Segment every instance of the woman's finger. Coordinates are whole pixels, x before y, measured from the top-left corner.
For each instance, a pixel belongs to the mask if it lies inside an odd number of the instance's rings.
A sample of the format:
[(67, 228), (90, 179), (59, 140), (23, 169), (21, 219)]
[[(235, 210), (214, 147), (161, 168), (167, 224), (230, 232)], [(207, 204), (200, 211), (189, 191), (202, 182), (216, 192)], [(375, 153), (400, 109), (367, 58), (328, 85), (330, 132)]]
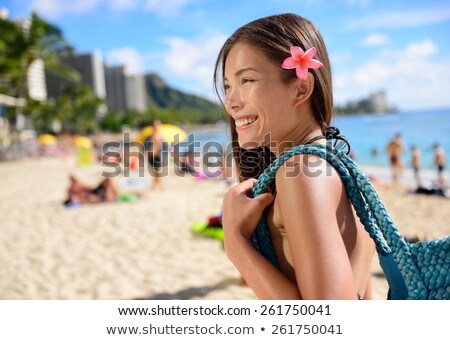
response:
[(266, 192), (258, 196), (254, 199), (255, 201), (260, 203), (261, 204), (263, 208), (265, 208), (270, 205), (273, 201), (274, 200), (274, 196), (270, 193)]
[(237, 185), (237, 189), (239, 193), (245, 195), (245, 196), (249, 196), (256, 182), (256, 180), (257, 179), (251, 178)]

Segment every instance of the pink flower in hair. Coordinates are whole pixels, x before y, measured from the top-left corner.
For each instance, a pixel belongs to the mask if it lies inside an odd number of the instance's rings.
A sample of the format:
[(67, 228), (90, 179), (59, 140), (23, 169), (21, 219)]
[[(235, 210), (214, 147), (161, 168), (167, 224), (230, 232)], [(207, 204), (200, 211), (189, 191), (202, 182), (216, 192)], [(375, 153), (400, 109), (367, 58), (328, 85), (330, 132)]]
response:
[(313, 47), (304, 52), (302, 48), (297, 46), (291, 46), (290, 50), (291, 56), (285, 59), (282, 65), (282, 69), (296, 69), (296, 74), (298, 78), (304, 81), (307, 79), (308, 69), (317, 69), (324, 65), (318, 60), (312, 59), (316, 53), (316, 49)]

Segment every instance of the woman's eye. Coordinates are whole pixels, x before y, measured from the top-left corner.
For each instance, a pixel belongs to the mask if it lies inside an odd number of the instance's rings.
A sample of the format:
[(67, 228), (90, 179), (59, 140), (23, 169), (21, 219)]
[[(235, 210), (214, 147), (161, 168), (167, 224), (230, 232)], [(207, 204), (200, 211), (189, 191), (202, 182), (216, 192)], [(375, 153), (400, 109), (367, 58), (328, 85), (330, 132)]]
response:
[(229, 90), (230, 86), (228, 85), (224, 85), (224, 87), (223, 87), (226, 93), (227, 90)]
[(243, 84), (251, 82), (255, 81), (254, 80), (250, 78), (243, 78), (241, 82)]

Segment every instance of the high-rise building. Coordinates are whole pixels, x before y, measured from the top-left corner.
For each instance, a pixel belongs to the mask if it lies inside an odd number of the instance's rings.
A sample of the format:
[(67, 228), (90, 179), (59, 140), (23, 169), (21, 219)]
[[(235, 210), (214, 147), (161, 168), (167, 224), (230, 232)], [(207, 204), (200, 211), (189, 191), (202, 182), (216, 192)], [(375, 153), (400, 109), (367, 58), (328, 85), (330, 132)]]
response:
[[(47, 99), (47, 92), (46, 88), (45, 75), (44, 63), (42, 59), (37, 59), (32, 62), (27, 71), (26, 78), (26, 83), (29, 96), (33, 99), (42, 101)], [(28, 18), (14, 21), (14, 23), (20, 27), (24, 32), (28, 34), (31, 23), (31, 19), (29, 16)], [(0, 8), (0, 19), (8, 20), (9, 16), (9, 11), (5, 8)], [(4, 86), (8, 84), (8, 81), (4, 79), (0, 79), (0, 83)]]
[[(106, 90), (104, 69), (99, 50), (94, 52), (78, 54), (61, 57), (60, 62), (78, 71), (81, 77), (82, 83), (88, 85), (96, 96), (101, 99), (106, 99)], [(49, 98), (58, 98), (61, 94), (65, 86), (69, 83), (68, 79), (48, 71), (46, 73), (47, 92)], [(106, 106), (104, 106), (99, 109), (99, 114), (106, 112)]]
[(147, 108), (146, 90), (145, 85), (145, 78), (141, 75), (127, 75), (125, 66), (122, 65), (118, 66), (111, 66), (105, 65), (106, 90), (107, 94), (107, 103), (109, 111), (121, 111), (121, 112), (129, 110), (145, 111)]
[(386, 93), (383, 91), (377, 91), (379, 92), (372, 93), (369, 97), (370, 104), (373, 112), (380, 113), (386, 113), (388, 110), (388, 106)]
[(41, 59), (37, 59), (32, 62), (29, 68), (27, 74), (27, 78), (28, 94), (30, 98), (38, 100), (43, 101), (47, 99), (47, 91), (45, 77), (45, 70), (43, 61)]
[(345, 109), (349, 112), (377, 113), (395, 112), (397, 108), (393, 107), (389, 107), (388, 105), (386, 92), (382, 90), (369, 94), (369, 96), (360, 100), (349, 101)]
[(127, 109), (130, 110), (135, 110), (141, 112), (145, 111), (147, 108), (147, 96), (145, 84), (145, 79), (143, 75), (130, 75), (126, 76), (126, 80), (125, 85), (126, 89)]
[(108, 110), (111, 111), (127, 111), (126, 85), (126, 79), (124, 66), (109, 66), (105, 65), (104, 70), (105, 68), (106, 91), (107, 97), (106, 95)]

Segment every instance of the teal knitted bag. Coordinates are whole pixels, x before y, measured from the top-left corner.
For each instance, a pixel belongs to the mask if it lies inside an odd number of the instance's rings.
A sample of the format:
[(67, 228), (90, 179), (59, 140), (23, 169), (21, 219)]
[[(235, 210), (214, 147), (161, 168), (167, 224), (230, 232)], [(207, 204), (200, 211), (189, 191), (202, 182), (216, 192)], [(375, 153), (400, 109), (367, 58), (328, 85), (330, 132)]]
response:
[[(315, 144), (296, 146), (280, 156), (260, 175), (253, 189), (253, 196), (255, 197), (265, 192), (275, 178), (278, 168), (290, 158), (298, 154), (308, 154), (322, 157), (337, 170), (344, 183), (347, 195), (354, 207), (358, 217), (375, 243), (381, 267), (385, 275), (389, 285), (388, 299), (431, 299), (446, 300), (450, 299), (450, 237), (436, 240), (413, 243), (408, 243), (399, 232), (389, 216), (376, 191), (368, 179), (361, 171), (354, 161), (343, 152), (333, 147)], [(252, 242), (256, 249), (272, 263), (278, 267), (269, 229), (264, 215), (259, 222), (252, 236)]]

